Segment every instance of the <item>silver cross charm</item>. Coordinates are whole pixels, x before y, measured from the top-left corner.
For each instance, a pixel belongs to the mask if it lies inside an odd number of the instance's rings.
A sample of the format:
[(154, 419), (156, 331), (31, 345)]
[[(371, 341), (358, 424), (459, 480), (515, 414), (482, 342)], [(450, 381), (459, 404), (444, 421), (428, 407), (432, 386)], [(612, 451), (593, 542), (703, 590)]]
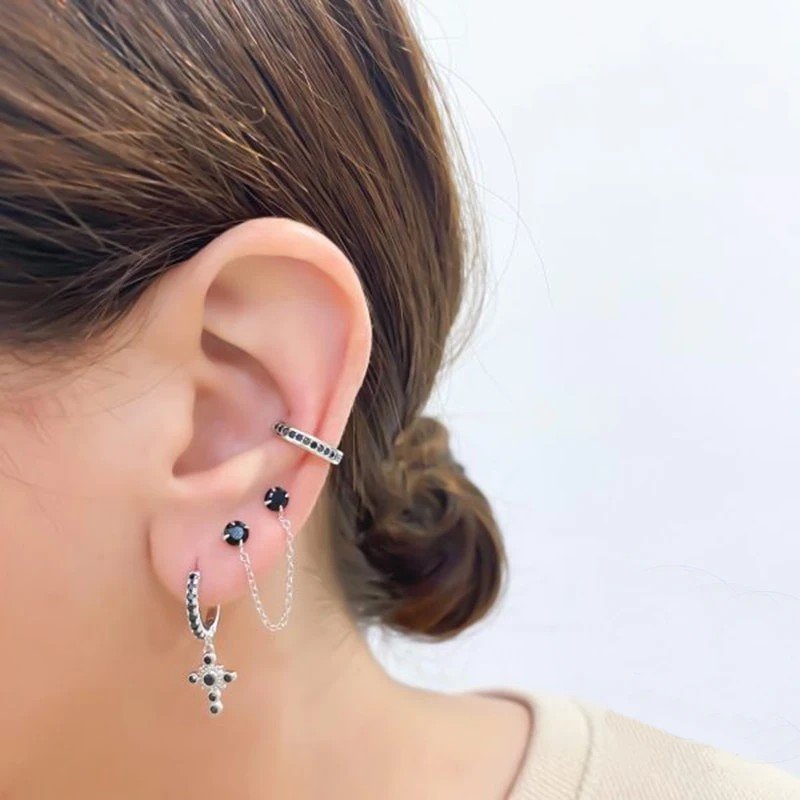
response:
[(196, 671), (189, 674), (188, 679), (190, 683), (198, 685), (206, 692), (209, 703), (209, 712), (215, 716), (222, 712), (223, 708), (221, 697), (223, 690), (236, 679), (237, 673), (225, 669), (223, 665), (217, 664), (216, 655), (212, 641), (208, 637), (205, 641), (205, 650), (200, 668)]

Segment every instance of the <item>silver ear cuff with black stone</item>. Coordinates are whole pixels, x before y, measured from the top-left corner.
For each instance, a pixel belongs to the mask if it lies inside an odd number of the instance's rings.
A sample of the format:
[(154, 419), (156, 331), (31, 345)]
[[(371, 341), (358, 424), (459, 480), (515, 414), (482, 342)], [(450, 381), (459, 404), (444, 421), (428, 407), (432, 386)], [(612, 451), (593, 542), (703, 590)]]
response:
[(221, 698), (223, 690), (238, 677), (236, 672), (226, 670), (217, 660), (213, 639), (218, 627), (220, 616), (220, 607), (216, 606), (204, 623), (200, 609), (199, 594), (200, 572), (196, 570), (190, 573), (187, 581), (186, 604), (187, 616), (190, 628), (195, 637), (204, 641), (204, 651), (200, 668), (189, 674), (188, 679), (191, 684), (197, 685), (206, 693), (209, 705), (209, 712), (213, 715), (219, 715), (223, 709)]
[(273, 426), (273, 430), (286, 441), (316, 455), (334, 465), (338, 465), (343, 457), (343, 452), (329, 443), (315, 436), (279, 420)]

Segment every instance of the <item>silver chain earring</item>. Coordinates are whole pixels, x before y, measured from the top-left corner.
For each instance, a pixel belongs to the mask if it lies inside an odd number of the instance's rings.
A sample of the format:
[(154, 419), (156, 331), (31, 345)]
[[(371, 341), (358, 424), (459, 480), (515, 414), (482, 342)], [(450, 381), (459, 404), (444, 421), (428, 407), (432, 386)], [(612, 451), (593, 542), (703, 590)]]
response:
[(269, 488), (264, 498), (265, 507), (278, 513), (278, 520), (285, 533), (286, 539), (286, 557), (287, 563), (286, 586), (283, 611), (278, 621), (273, 623), (263, 605), (249, 555), (243, 546), (249, 537), (249, 529), (246, 524), (238, 520), (228, 523), (223, 533), (223, 538), (227, 543), (238, 547), (240, 559), (244, 567), (251, 596), (261, 623), (269, 631), (276, 632), (285, 627), (288, 622), (293, 603), (295, 560), (294, 536), (289, 518), (285, 515), (284, 511), (289, 501), (289, 493), (280, 486)]

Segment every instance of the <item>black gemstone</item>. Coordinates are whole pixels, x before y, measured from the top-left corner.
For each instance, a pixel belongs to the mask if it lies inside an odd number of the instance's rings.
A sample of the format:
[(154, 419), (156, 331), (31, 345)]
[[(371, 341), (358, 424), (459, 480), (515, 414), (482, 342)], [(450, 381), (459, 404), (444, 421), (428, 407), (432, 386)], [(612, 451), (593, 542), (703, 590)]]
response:
[(215, 683), (215, 678), (213, 674), (207, 673), (203, 678), (203, 682), (208, 686), (213, 686)]
[(303, 443), (307, 445), (311, 442), (310, 441), (309, 437), (303, 437)]
[(219, 697), (218, 693), (214, 692), (209, 692), (208, 697), (209, 701), (214, 702), (216, 702), (219, 698)]
[(213, 659), (211, 655), (210, 654), (206, 654), (203, 658), (203, 660), (206, 665), (210, 665), (213, 661)]
[(198, 682), (198, 677), (197, 675), (193, 673), (194, 674), (190, 674), (188, 679), (190, 683), (194, 684)]
[(210, 708), (210, 712), (213, 714), (218, 714), (220, 709), (218, 705), (211, 705)]
[(249, 529), (247, 525), (240, 521), (236, 520), (226, 525), (223, 535), (224, 540), (229, 544), (234, 545), (246, 542), (249, 536)]
[(295, 432), (293, 431), (289, 431), (288, 436), (290, 439), (294, 439), (295, 437)]
[(223, 677), (223, 678), (226, 683), (230, 683), (231, 682), (233, 678), (231, 674), (229, 673), (225, 673)]
[(281, 506), (285, 508), (288, 506), (289, 498), (288, 492), (280, 486), (276, 486), (269, 489), (265, 495), (264, 499), (264, 503), (267, 508), (272, 511), (279, 511)]

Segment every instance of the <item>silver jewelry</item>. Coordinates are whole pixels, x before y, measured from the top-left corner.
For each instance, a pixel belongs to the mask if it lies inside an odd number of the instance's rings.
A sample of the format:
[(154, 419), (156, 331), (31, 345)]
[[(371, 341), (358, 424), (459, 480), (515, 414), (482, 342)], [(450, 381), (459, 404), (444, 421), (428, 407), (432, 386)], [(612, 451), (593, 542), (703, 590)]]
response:
[(217, 660), (213, 639), (218, 627), (220, 616), (220, 607), (217, 605), (204, 622), (201, 615), (198, 595), (200, 578), (200, 572), (196, 570), (190, 573), (187, 580), (186, 605), (187, 616), (190, 628), (195, 637), (204, 641), (204, 652), (200, 668), (188, 675), (189, 683), (198, 685), (206, 692), (209, 703), (209, 710), (212, 715), (218, 715), (223, 709), (221, 698), (222, 691), (238, 676), (236, 672), (226, 670)]
[(288, 442), (316, 455), (334, 465), (338, 465), (343, 457), (343, 452), (332, 445), (319, 438), (280, 421), (273, 425), (274, 431)]
[(235, 520), (227, 524), (222, 536), (227, 543), (239, 547), (239, 557), (244, 567), (251, 596), (260, 620), (264, 627), (271, 632), (277, 632), (286, 626), (292, 609), (294, 585), (295, 559), (294, 536), (289, 518), (285, 515), (284, 510), (289, 501), (289, 493), (279, 485), (271, 488), (265, 494), (264, 503), (267, 508), (277, 512), (279, 523), (285, 532), (286, 540), (286, 559), (287, 563), (286, 586), (283, 611), (278, 621), (274, 622), (270, 619), (263, 605), (249, 555), (243, 546), (249, 537), (249, 528), (245, 523)]

